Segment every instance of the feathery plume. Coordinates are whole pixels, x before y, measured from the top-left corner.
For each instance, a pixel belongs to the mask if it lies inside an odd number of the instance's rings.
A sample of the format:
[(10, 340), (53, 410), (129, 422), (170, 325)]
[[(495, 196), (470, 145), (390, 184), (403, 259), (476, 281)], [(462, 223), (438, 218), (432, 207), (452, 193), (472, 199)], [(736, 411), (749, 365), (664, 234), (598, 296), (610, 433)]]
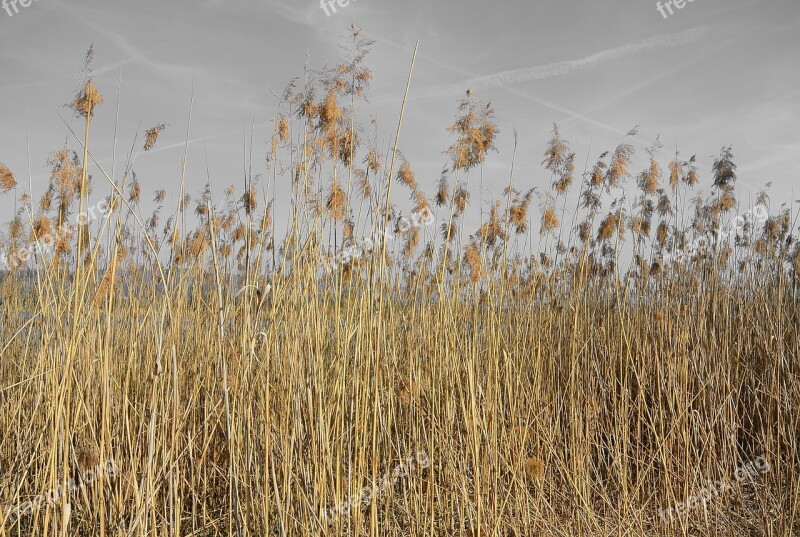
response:
[(164, 123), (159, 123), (150, 129), (146, 131), (146, 137), (144, 147), (144, 151), (150, 151), (154, 147), (157, 140), (161, 132), (168, 126)]
[(6, 193), (13, 189), (17, 187), (17, 182), (13, 174), (8, 167), (3, 164), (0, 164), (0, 189), (4, 193)]

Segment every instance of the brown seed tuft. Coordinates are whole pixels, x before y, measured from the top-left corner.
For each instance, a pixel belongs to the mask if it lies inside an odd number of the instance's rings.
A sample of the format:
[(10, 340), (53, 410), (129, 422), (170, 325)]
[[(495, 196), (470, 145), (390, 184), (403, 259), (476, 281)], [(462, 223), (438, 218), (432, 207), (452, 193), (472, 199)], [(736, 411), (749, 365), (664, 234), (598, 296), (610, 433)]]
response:
[(598, 240), (608, 240), (613, 236), (617, 229), (619, 221), (618, 215), (615, 213), (610, 213), (602, 221), (598, 230)]
[(17, 187), (17, 182), (13, 174), (8, 167), (3, 164), (0, 164), (0, 189), (4, 193), (6, 193), (13, 189)]
[(144, 146), (144, 151), (150, 151), (154, 146), (161, 132), (165, 129), (167, 125), (163, 123), (160, 123), (146, 131), (146, 138)]
[(48, 212), (52, 207), (54, 197), (54, 193), (52, 187), (46, 191), (42, 196), (40, 200), (40, 209), (44, 212)]
[(414, 174), (408, 162), (403, 162), (398, 172), (397, 176), (397, 180), (402, 184), (408, 187), (413, 190), (417, 190), (417, 186)]
[(477, 234), (484, 242), (490, 246), (495, 246), (498, 240), (499, 239), (505, 241), (507, 238), (507, 234), (500, 221), (498, 213), (498, 209), (500, 202), (496, 201), (491, 210), (489, 220), (478, 230)]
[(493, 121), (494, 111), (490, 103), (485, 105), (474, 100), (472, 94), (468, 92), (466, 99), (462, 100), (459, 106), (460, 115), (452, 126), (447, 129), (451, 132), (457, 134), (458, 138), (455, 144), (450, 147), (447, 152), (451, 157), (454, 170), (466, 171), (484, 162), (488, 151), (495, 148), (494, 140), (499, 131)]
[(411, 258), (420, 241), (420, 227), (413, 227), (408, 233), (406, 241), (404, 245), (403, 252), (404, 257)]
[(34, 220), (33, 231), (33, 235), (32, 240), (36, 240), (52, 236), (53, 227), (51, 222), (45, 215), (41, 214)]
[(140, 183), (134, 179), (129, 191), (129, 197), (128, 201), (131, 203), (137, 203), (140, 201), (141, 189)]
[(464, 185), (460, 185), (456, 190), (453, 200), (454, 204), (456, 208), (456, 214), (459, 215), (465, 211), (470, 198), (470, 194)]
[(470, 270), (470, 278), (473, 284), (481, 281), (485, 273), (481, 254), (477, 244), (474, 241), (467, 244), (464, 255), (464, 263)]
[(75, 440), (75, 456), (80, 470), (83, 471), (96, 467), (99, 462), (99, 457), (97, 448), (93, 442), (83, 433), (77, 433)]
[(289, 120), (285, 116), (281, 115), (279, 120), (277, 126), (276, 130), (279, 137), (282, 142), (286, 142), (289, 138), (290, 128)]
[(382, 157), (378, 151), (374, 149), (369, 149), (368, 153), (364, 160), (364, 163), (367, 164), (367, 168), (374, 173), (379, 172), (382, 167)]
[(83, 89), (78, 92), (70, 106), (79, 116), (86, 117), (90, 117), (93, 113), (94, 107), (103, 103), (103, 96), (97, 89), (93, 82), (93, 78), (89, 77)]
[(257, 196), (256, 192), (254, 188), (250, 188), (243, 194), (242, 198), (242, 202), (244, 206), (246, 214), (250, 214), (256, 209), (257, 205)]
[(438, 184), (438, 189), (435, 200), (436, 205), (439, 206), (446, 204), (449, 197), (449, 184), (447, 179), (444, 173), (440, 178)]
[(535, 457), (531, 457), (525, 460), (525, 472), (528, 478), (532, 480), (537, 480), (541, 479), (544, 475), (545, 466), (544, 461)]
[(326, 201), (326, 208), (330, 216), (335, 220), (342, 221), (345, 216), (345, 210), (346, 194), (337, 182), (333, 182), (329, 195)]
[(553, 207), (546, 207), (546, 208), (542, 216), (542, 220), (540, 232), (543, 235), (552, 231), (559, 226), (559, 221), (556, 215), (556, 213)]
[(320, 121), (320, 127), (324, 130), (332, 130), (338, 121), (343, 116), (342, 111), (339, 106), (333, 91), (330, 90), (323, 104), (318, 109), (318, 114)]

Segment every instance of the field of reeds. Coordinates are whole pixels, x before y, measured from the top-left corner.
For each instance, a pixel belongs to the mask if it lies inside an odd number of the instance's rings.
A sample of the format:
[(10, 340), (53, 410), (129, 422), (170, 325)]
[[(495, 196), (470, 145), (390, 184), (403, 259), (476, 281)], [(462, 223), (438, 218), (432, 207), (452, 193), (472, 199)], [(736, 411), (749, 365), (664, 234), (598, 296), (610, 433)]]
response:
[[(343, 535), (401, 536), (800, 535), (800, 395), (797, 216), (786, 204), (776, 208), (764, 191), (756, 202), (766, 216), (737, 199), (733, 149), (725, 147), (704, 178), (694, 159), (662, 159), (658, 141), (646, 153), (644, 171), (634, 169), (636, 129), (581, 170), (578, 157), (556, 127), (543, 155), (542, 182), (522, 185), (511, 170), (490, 212), (468, 219), (473, 184), (498, 135), (491, 106), (468, 91), (451, 125), (450, 165), (437, 184), (422, 184), (402, 154), (402, 119), (388, 127), (393, 142), (382, 148), (359, 122), (358, 105), (373, 76), (365, 63), (370, 44), (354, 27), (349, 53), (336, 68), (306, 73), (306, 84), (288, 86), (278, 111), (264, 178), (248, 176), (217, 200), (211, 178), (203, 195), (193, 197), (184, 177), (174, 178), (175, 192), (154, 192), (155, 213), (143, 212), (148, 199), (133, 171), (135, 156), (156, 146), (164, 123), (144, 132), (118, 175), (103, 169), (92, 149), (92, 120), (109, 105), (91, 77), (90, 50), (84, 86), (70, 105), (85, 127), (48, 158), (53, 174), (48, 187), (37, 189), (0, 165), (0, 188), (17, 207), (4, 228), (0, 331), (0, 535), (82, 536)], [(101, 209), (88, 214), (90, 190), (107, 196)], [(408, 211), (435, 218), (434, 225), (409, 225)], [(288, 221), (275, 222), (275, 204), (290, 205)], [(291, 199), (276, 199), (277, 183), (291, 185)], [(712, 194), (697, 196), (700, 183)]]

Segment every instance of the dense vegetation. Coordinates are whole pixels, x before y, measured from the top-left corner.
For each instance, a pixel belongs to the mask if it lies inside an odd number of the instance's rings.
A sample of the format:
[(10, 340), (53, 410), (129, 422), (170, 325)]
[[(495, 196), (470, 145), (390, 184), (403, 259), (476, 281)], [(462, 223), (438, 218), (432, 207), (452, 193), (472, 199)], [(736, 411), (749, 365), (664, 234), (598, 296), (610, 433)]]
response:
[[(512, 169), (500, 199), (472, 214), (469, 179), (479, 172), (498, 135), (492, 108), (467, 91), (451, 128), (450, 164), (429, 196), (398, 148), (402, 116), (387, 150), (359, 124), (358, 107), (372, 76), (364, 61), (371, 45), (354, 26), (348, 56), (335, 68), (307, 72), (304, 87), (288, 86), (276, 117), (266, 177), (248, 176), (217, 201), (211, 184), (194, 200), (181, 176), (171, 209), (164, 189), (154, 193), (155, 213), (143, 214), (142, 190), (133, 168), (134, 150), (119, 178), (105, 172), (91, 152), (91, 125), (104, 100), (91, 75), (91, 52), (87, 55), (85, 87), (70, 104), (86, 128), (49, 157), (53, 177), (47, 189), (36, 194), (0, 165), (0, 190), (15, 197), (16, 208), (3, 239), (2, 320), (0, 327), (2, 535), (767, 535), (800, 533), (800, 493), (797, 410), (800, 406), (798, 275), (800, 260), (792, 208), (773, 207), (766, 191), (748, 208), (736, 201), (734, 152), (727, 146), (713, 164), (710, 196), (693, 192), (702, 180), (695, 159), (671, 158), (663, 165), (658, 140), (647, 150), (645, 170), (633, 173), (635, 129), (580, 173), (576, 154), (555, 126), (542, 163), (549, 188), (520, 185)], [(146, 131), (140, 151), (153, 149), (165, 123)], [(275, 203), (291, 206), (287, 223), (273, 221)], [(291, 183), (291, 197), (276, 199), (276, 182)], [(399, 200), (411, 195), (410, 216), (403, 217)], [(108, 195), (101, 204), (90, 205), (91, 190)]]

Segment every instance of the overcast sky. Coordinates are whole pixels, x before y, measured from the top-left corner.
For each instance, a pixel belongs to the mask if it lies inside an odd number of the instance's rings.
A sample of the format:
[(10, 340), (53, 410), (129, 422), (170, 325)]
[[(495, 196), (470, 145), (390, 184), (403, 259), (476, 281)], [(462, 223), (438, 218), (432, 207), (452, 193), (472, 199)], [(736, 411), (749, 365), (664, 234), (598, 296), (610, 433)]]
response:
[[(37, 0), (12, 16), (0, 10), (0, 159), (27, 185), (27, 133), (35, 198), (47, 187), (47, 154), (66, 143), (78, 150), (59, 114), (77, 131), (81, 125), (64, 106), (76, 91), (86, 49), (94, 44), (96, 83), (107, 101), (99, 106), (91, 143), (102, 164), (111, 170), (118, 81), (121, 77), (117, 170), (136, 133), (162, 121), (169, 124), (154, 152), (138, 156), (135, 167), (148, 201), (160, 187), (175, 195), (180, 179), (181, 159), (194, 77), (194, 100), (188, 170), (189, 192), (197, 195), (206, 183), (206, 155), (216, 190), (241, 182), (245, 130), (255, 121), (254, 169), (262, 173), (277, 97), (292, 78), (301, 75), (307, 55), (314, 66), (336, 63), (348, 25), (354, 21), (376, 42), (367, 62), (376, 75), (361, 113), (366, 124), (371, 113), (378, 117), (380, 143), (385, 146), (393, 136), (414, 44), (420, 47), (399, 147), (417, 172), (417, 181), (432, 195), (451, 140), (447, 131), (464, 90), (471, 87), (479, 99), (494, 101), (501, 135), (484, 171), (484, 184), (497, 198), (507, 182), (515, 131), (519, 133), (516, 181), (520, 188), (549, 187), (549, 177), (540, 164), (552, 122), (558, 123), (578, 157), (580, 173), (587, 156), (592, 163), (601, 152), (612, 149), (632, 126), (641, 125), (635, 144), (639, 153), (660, 134), (666, 151), (660, 156), (664, 166), (677, 145), (684, 159), (697, 153), (703, 189), (708, 193), (710, 166), (723, 145), (732, 145), (739, 170), (739, 191), (744, 197), (771, 181), (774, 208), (797, 197), (800, 168), (800, 0), (695, 0), (664, 18), (653, 0), (491, 0), (357, 0), (327, 16), (317, 0), (97, 1)], [(3, 216), (8, 216), (9, 195), (0, 200)], [(108, 193), (95, 170), (96, 192)]]

